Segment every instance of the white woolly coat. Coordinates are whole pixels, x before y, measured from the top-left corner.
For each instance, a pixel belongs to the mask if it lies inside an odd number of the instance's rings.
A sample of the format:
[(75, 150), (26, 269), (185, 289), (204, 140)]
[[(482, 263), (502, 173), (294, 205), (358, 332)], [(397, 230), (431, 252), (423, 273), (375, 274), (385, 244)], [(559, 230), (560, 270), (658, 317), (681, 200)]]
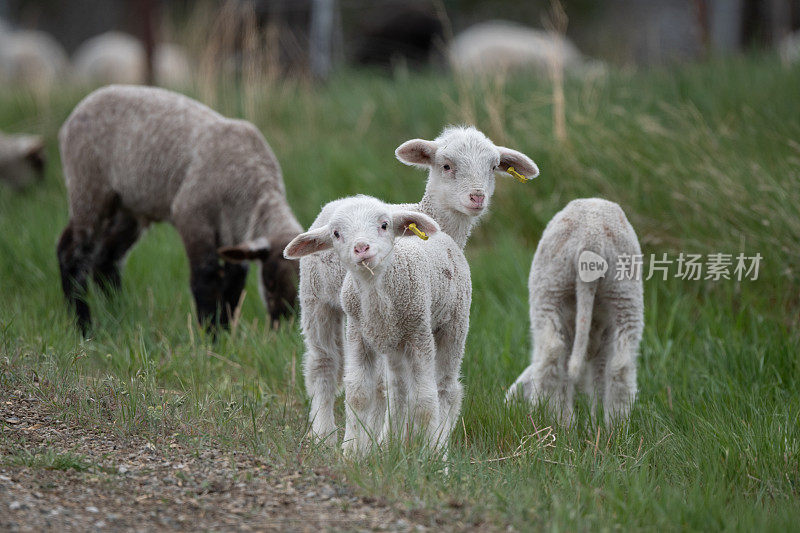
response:
[(363, 338), (376, 353), (394, 353), (406, 345), (424, 341), (445, 324), (458, 323), (467, 330), (471, 295), (471, 282), (469, 266), (459, 246), (446, 233), (438, 232), (425, 241), (412, 237), (396, 239), (391, 262), (382, 272), (373, 278), (368, 274), (347, 272), (341, 292), (341, 305), (349, 320), (357, 323)]

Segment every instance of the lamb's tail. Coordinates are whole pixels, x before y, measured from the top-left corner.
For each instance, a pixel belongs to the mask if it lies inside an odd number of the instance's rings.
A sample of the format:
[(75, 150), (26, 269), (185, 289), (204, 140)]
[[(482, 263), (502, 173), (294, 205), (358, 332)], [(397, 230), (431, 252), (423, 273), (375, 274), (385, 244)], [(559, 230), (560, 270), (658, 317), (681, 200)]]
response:
[(592, 313), (598, 281), (584, 282), (579, 277), (576, 281), (576, 311), (575, 334), (573, 348), (568, 364), (568, 373), (570, 380), (574, 382), (578, 380), (582, 372), (587, 353), (592, 317)]

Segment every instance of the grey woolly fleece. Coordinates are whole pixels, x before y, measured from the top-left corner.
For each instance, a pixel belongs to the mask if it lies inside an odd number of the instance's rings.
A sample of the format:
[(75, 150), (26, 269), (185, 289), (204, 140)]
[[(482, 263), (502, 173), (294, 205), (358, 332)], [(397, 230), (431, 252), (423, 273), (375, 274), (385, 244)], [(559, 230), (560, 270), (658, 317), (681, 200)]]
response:
[(284, 184), (277, 159), (261, 133), (249, 122), (226, 118), (202, 104), (182, 95), (158, 88), (112, 85), (93, 92), (76, 107), (59, 133), (72, 222), (76, 230), (88, 229), (97, 218), (92, 212), (113, 196), (143, 224), (156, 221), (170, 221), (179, 229), (190, 252), (195, 241), (216, 238), (216, 246), (229, 246), (260, 237), (285, 242), (302, 230), (286, 201)]

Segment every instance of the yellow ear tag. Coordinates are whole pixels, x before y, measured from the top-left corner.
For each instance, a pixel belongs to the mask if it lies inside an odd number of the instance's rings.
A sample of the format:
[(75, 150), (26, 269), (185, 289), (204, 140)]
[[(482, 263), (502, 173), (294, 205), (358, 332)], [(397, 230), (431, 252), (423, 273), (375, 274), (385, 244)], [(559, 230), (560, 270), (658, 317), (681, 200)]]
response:
[(513, 167), (508, 167), (507, 172), (508, 173), (515, 178), (521, 183), (525, 183), (530, 180), (516, 171)]
[(428, 240), (429, 238), (427, 234), (421, 230), (417, 228), (416, 223), (412, 223), (408, 225), (408, 229), (409, 229), (422, 240)]

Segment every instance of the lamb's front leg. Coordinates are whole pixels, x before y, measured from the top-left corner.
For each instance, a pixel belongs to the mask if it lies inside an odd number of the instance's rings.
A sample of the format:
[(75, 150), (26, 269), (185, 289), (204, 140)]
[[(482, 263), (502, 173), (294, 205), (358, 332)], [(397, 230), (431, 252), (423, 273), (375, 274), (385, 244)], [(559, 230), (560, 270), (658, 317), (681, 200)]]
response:
[(389, 411), (384, 430), (384, 438), (388, 432), (403, 442), (420, 431), (425, 437), (427, 443), (436, 443), (440, 428), (439, 405), (436, 380), (435, 357), (435, 344), (431, 334), (410, 341), (397, 352), (387, 356), (388, 371), (387, 375), (388, 383)]
[(366, 345), (355, 324), (348, 319), (346, 337), (344, 378), (346, 419), (343, 452), (347, 457), (359, 457), (365, 455), (380, 435), (384, 420), (385, 406), (384, 394), (381, 389), (383, 368), (381, 357)]
[(316, 440), (335, 445), (338, 435), (334, 414), (334, 407), (339, 387), (339, 376), (344, 363), (343, 312), (315, 298), (301, 298), (301, 322), (306, 350), (303, 359), (303, 366), (306, 390), (311, 402), (309, 415), (311, 423), (310, 434)]

